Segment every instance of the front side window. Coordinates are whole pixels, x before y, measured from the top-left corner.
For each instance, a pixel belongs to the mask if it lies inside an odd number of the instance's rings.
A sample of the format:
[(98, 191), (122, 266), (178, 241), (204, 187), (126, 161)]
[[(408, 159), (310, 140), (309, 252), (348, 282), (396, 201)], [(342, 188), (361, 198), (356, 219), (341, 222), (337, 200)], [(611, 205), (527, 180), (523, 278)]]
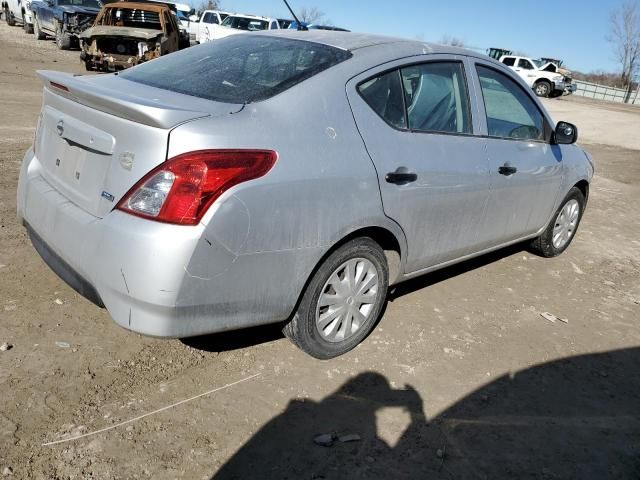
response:
[(412, 66), (401, 69), (409, 129), (418, 131), (465, 134), (471, 133), (471, 127), (469, 105), (466, 86), (462, 64), (457, 62), (437, 62)]
[(204, 16), (202, 22), (203, 20), (203, 23), (213, 24), (217, 24), (218, 22), (218, 20), (216, 16), (211, 12), (207, 12)]
[(533, 70), (534, 68), (534, 66), (528, 60), (524, 59), (520, 59), (518, 63), (518, 67), (524, 69), (529, 70)]
[(478, 64), (477, 69), (483, 95), (487, 119), (488, 134), (492, 137), (507, 138), (521, 140), (545, 140), (545, 121), (543, 115), (533, 101), (517, 83), (506, 75)]

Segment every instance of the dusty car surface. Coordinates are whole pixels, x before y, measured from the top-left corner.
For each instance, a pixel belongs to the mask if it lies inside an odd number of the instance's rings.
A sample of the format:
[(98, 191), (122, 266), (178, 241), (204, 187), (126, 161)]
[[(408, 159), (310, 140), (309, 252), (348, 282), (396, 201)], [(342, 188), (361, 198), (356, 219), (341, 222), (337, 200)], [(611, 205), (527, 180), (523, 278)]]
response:
[(342, 32), (288, 31), (239, 35), (200, 45), (114, 75), (84, 77), (49, 71), (38, 72), (44, 83), (43, 105), (32, 148), (25, 155), (19, 179), (17, 210), (38, 252), (57, 274), (94, 303), (105, 306), (118, 325), (147, 335), (183, 337), (285, 321), (284, 333), (300, 348), (318, 358), (334, 357), (354, 348), (373, 329), (383, 310), (389, 286), (468, 258), (525, 240), (542, 256), (554, 257), (570, 246), (585, 208), (594, 167), (588, 155), (576, 145), (577, 130), (571, 123), (553, 121), (529, 87), (503, 64), (471, 51), (399, 39)]
[(176, 17), (167, 5), (150, 3), (118, 2), (105, 5), (96, 18), (95, 24), (80, 35), (82, 52), (80, 57), (88, 70), (114, 71), (130, 67), (178, 50), (180, 46), (180, 34)]

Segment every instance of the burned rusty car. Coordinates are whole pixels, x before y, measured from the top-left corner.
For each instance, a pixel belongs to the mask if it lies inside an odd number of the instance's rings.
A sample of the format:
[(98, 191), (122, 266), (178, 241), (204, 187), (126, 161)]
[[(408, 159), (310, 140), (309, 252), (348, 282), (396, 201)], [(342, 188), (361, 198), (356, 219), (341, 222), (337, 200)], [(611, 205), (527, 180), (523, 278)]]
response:
[(180, 45), (179, 38), (179, 28), (174, 14), (168, 5), (142, 2), (118, 2), (105, 5), (97, 16), (94, 26), (86, 30), (80, 37), (82, 50), (80, 57), (88, 70), (113, 71), (124, 69), (178, 50)]

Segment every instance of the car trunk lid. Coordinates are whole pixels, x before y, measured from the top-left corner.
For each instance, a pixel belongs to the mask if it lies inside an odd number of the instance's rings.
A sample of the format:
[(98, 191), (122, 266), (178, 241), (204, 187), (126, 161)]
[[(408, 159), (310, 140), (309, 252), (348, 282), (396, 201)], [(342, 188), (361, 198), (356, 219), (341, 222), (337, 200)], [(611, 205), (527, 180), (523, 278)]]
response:
[(94, 216), (101, 218), (110, 212), (126, 192), (149, 171), (166, 160), (169, 134), (173, 127), (198, 118), (231, 113), (229, 104), (218, 104), (142, 85), (113, 76), (97, 77), (78, 77), (63, 73), (42, 71), (37, 73), (45, 83), (42, 109), (34, 145), (36, 155), (42, 167), (41, 173), (48, 183), (70, 201)]

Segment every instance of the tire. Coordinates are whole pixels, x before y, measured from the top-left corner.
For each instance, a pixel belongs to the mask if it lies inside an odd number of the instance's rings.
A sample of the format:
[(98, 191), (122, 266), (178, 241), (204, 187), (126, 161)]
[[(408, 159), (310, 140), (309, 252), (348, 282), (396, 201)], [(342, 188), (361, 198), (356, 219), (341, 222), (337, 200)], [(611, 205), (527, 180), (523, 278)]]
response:
[(539, 97), (548, 97), (552, 91), (552, 88), (551, 83), (545, 80), (542, 80), (537, 82), (534, 86), (534, 90), (535, 94)]
[(43, 40), (47, 37), (46, 36), (42, 31), (40, 28), (39, 21), (35, 15), (34, 14), (33, 21), (33, 28), (34, 34), (37, 40)]
[[(289, 323), (285, 325), (283, 332), (296, 346), (313, 357), (320, 359), (334, 358), (351, 350), (367, 337), (376, 324), (385, 306), (388, 287), (388, 268), (385, 254), (379, 245), (367, 236), (352, 240), (338, 248), (327, 257), (313, 275), (304, 292), (295, 313)], [(321, 306), (321, 297), (326, 300), (332, 297), (338, 298), (330, 305)], [(342, 295), (333, 285), (338, 285), (346, 289)], [(349, 282), (349, 278), (354, 279), (355, 287)], [(319, 327), (318, 322), (323, 320), (325, 324)], [(356, 275), (347, 274), (348, 269)], [(345, 312), (337, 315), (333, 312)], [(369, 286), (372, 281), (377, 283)], [(356, 322), (358, 316), (361, 322)], [(360, 289), (360, 294), (355, 294)], [(364, 303), (359, 302), (366, 299)]]
[(26, 34), (32, 34), (34, 33), (33, 26), (32, 24), (28, 24), (24, 18), (24, 14), (23, 17), (23, 28)]
[(7, 7), (4, 11), (5, 18), (6, 22), (9, 26), (15, 26), (16, 23), (13, 15)]
[(59, 27), (56, 31), (55, 39), (58, 49), (63, 50), (67, 50), (71, 48), (73, 41), (73, 37), (67, 33), (63, 33)]
[[(552, 220), (541, 235), (532, 241), (531, 248), (535, 253), (543, 257), (549, 258), (558, 256), (568, 248), (576, 234), (578, 228), (586, 205), (586, 200), (581, 190), (574, 186), (564, 199), (554, 215)], [(560, 234), (564, 232), (565, 237), (563, 242), (554, 241), (554, 237)], [(564, 219), (570, 219), (568, 224), (562, 217), (564, 212)], [(564, 223), (565, 228), (561, 227)]]

